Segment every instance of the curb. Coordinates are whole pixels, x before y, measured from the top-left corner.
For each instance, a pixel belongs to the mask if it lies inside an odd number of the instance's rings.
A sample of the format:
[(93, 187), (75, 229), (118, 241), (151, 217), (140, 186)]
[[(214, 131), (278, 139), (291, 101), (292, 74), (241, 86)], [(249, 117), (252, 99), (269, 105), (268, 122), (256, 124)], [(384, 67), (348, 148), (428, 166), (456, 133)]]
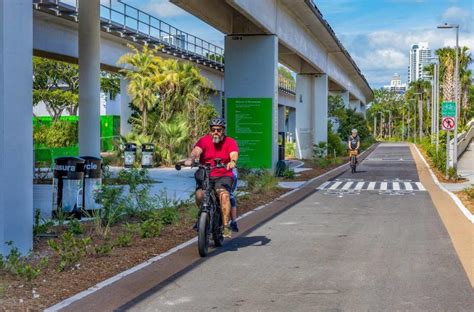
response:
[(457, 196), (453, 193), (445, 188), (439, 181), (422, 154), (421, 153), (415, 143), (414, 145), (415, 149), (425, 165), (428, 169), (432, 178), (435, 183), (441, 190), (449, 195), (453, 200), (458, 208), (466, 217), (470, 222), (474, 224), (474, 215), (468, 210)]
[[(46, 312), (58, 311), (69, 306), (74, 303), (130, 275), (140, 270), (149, 266), (154, 263), (167, 257), (168, 256), (177, 252), (196, 242), (197, 242), (197, 236), (165, 252), (147, 260), (125, 271), (119, 273), (107, 279), (56, 304), (44, 310)], [(345, 163), (307, 181), (298, 187), (276, 198), (270, 202), (255, 208), (238, 217), (237, 220), (240, 220), (267, 207), (269, 205), (277, 201), (279, 201), (292, 194), (305, 188), (312, 182), (325, 176), (329, 175), (335, 171), (340, 170), (349, 163)], [(375, 147), (379, 144), (375, 143), (361, 153), (360, 156), (371, 150), (375, 145)]]

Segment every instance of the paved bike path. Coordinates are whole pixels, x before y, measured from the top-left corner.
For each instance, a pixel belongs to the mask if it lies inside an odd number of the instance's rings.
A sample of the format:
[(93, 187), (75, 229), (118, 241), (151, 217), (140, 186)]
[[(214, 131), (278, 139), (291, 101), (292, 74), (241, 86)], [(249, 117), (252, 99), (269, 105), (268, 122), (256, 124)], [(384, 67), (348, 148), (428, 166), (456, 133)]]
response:
[[(342, 182), (333, 191), (321, 186), (317, 192), (247, 235), (232, 240), (219, 252), (177, 277), (144, 296), (122, 307), (136, 311), (345, 311), (392, 311), (396, 310), (457, 311), (469, 311), (474, 305), (474, 294), (446, 231), (435, 209), (428, 193), (421, 188), (412, 190), (388, 190), (389, 185), (420, 182), (413, 159), (406, 144), (382, 144), (358, 167), (359, 173), (353, 174), (347, 171), (329, 183)], [(377, 182), (373, 189), (356, 189), (360, 182)], [(381, 188), (386, 182), (387, 190)]]

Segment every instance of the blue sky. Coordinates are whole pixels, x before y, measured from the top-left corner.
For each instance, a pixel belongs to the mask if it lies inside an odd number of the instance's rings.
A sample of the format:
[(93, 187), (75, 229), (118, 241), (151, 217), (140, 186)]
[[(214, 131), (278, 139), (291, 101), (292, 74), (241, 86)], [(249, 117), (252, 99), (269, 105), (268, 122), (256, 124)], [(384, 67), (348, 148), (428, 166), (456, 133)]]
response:
[[(316, 4), (343, 44), (352, 56), (373, 88), (377, 88), (389, 83), (393, 73), (399, 73), (405, 83), (407, 79), (408, 54), (411, 44), (426, 41), (433, 50), (440, 47), (449, 45), (454, 46), (455, 38), (455, 30), (437, 30), (436, 26), (445, 22), (459, 24), (461, 28), (460, 37), (460, 44), (474, 47), (474, 0), (315, 0)], [(193, 16), (165, 0), (122, 0), (127, 3), (148, 12), (181, 29), (223, 47), (224, 35)]]

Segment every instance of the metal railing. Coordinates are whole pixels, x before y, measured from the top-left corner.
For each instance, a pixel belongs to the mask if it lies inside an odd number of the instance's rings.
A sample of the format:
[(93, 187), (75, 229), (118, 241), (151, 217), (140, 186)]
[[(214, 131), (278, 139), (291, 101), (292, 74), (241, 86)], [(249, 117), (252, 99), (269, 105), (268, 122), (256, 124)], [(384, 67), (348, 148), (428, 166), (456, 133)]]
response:
[[(120, 37), (129, 39), (134, 42), (141, 42), (160, 47), (162, 52), (184, 59), (224, 71), (224, 49), (207, 41), (190, 34), (175, 27), (145, 12), (127, 4), (119, 0), (100, 0), (100, 8), (101, 26), (105, 31), (119, 35)], [(58, 16), (78, 22), (78, 0), (33, 0), (34, 9), (52, 13)], [(279, 90), (292, 95), (296, 95), (296, 87), (294, 82), (279, 76), (278, 86)]]
[[(162, 52), (208, 66), (223, 70), (224, 64), (224, 49), (205, 40), (197, 37), (179, 29), (143, 11), (125, 3), (120, 0), (101, 0), (100, 7), (101, 27), (106, 31), (129, 39), (135, 42), (146, 43), (153, 46), (160, 47)], [(58, 16), (64, 17), (78, 21), (78, 0), (32, 0), (36, 10), (42, 9), (53, 12)]]

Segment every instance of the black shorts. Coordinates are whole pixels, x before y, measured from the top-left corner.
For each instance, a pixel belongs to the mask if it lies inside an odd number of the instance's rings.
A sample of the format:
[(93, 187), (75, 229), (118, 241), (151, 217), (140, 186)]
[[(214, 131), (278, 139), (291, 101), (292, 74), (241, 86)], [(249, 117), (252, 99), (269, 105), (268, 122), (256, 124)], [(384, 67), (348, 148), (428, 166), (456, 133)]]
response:
[[(211, 177), (210, 180), (211, 185), (214, 185), (215, 190), (224, 188), (230, 192), (232, 191), (234, 183), (234, 178), (232, 177), (227, 176), (223, 176), (221, 177)], [(203, 181), (199, 179), (196, 179), (196, 190), (201, 189), (203, 189)]]

